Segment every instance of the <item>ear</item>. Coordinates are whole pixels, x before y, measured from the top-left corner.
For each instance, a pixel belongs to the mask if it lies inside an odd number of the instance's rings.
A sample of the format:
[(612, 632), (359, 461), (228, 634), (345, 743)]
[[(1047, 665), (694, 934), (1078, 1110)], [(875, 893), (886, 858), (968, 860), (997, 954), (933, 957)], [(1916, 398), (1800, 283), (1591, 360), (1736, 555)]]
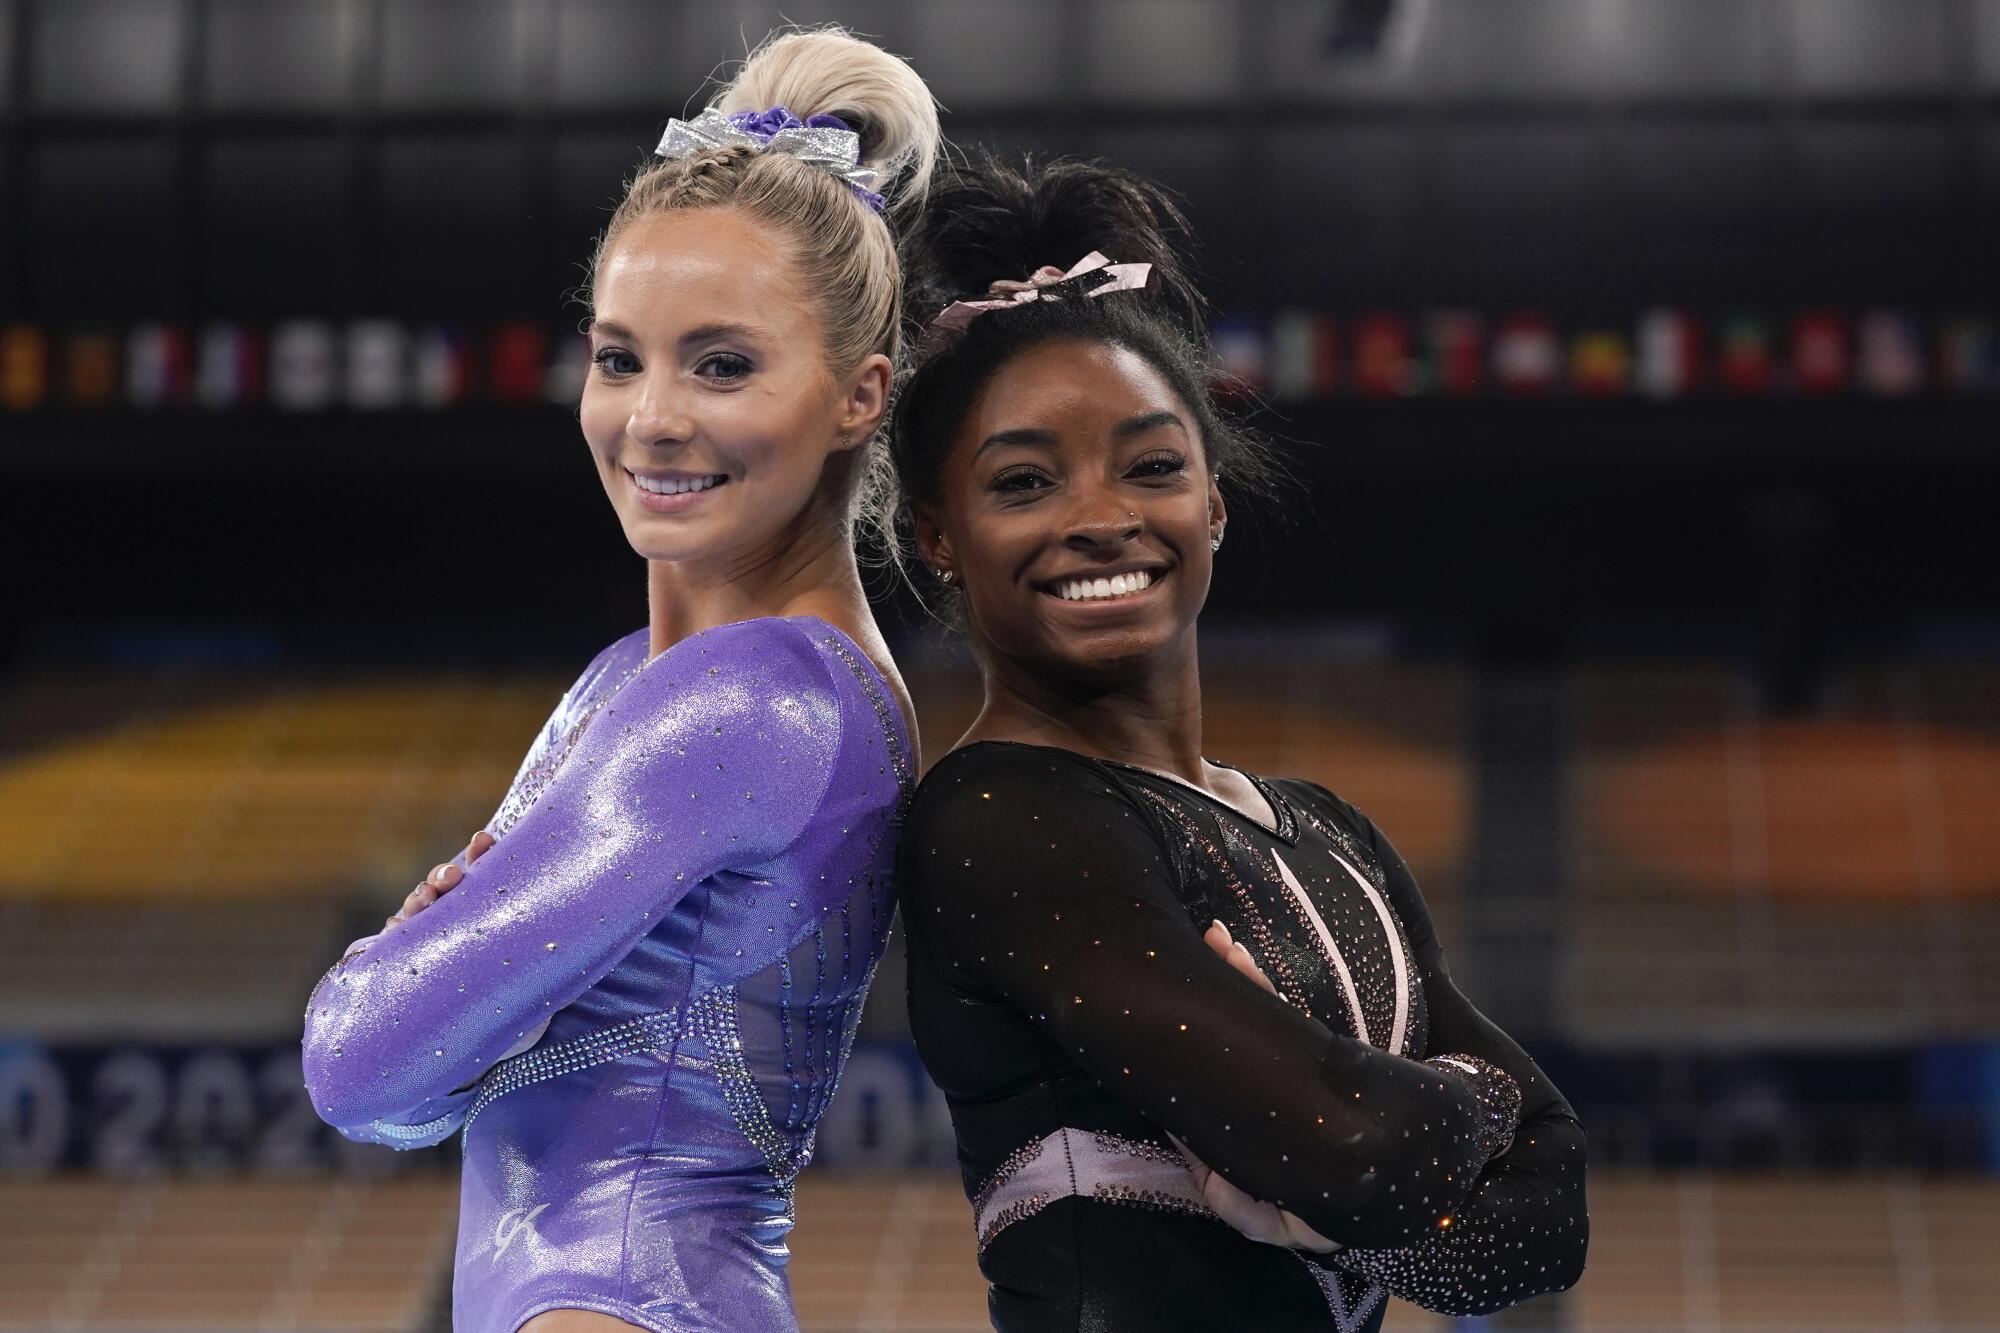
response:
[(1209, 537), (1212, 542), (1221, 535), (1227, 520), (1226, 506), (1215, 477), (1211, 474), (1207, 482), (1209, 511), (1208, 520)]
[(912, 520), (915, 527), (914, 538), (918, 553), (923, 562), (934, 571), (941, 567), (950, 568), (954, 559), (949, 540), (944, 537), (940, 514), (931, 504), (919, 502), (912, 505)]
[(863, 359), (842, 385), (838, 413), (838, 427), (849, 443), (845, 447), (852, 448), (868, 440), (880, 426), (889, 398), (893, 369), (891, 361), (879, 352)]

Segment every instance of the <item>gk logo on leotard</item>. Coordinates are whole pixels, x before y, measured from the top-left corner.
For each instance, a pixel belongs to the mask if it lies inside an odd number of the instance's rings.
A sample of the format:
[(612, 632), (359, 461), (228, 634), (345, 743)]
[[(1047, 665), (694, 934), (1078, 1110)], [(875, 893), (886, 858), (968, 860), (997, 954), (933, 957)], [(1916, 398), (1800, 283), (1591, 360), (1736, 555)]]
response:
[(524, 1209), (512, 1209), (502, 1214), (496, 1223), (494, 1234), (495, 1250), (493, 1258), (496, 1262), (505, 1252), (520, 1232), (529, 1229), (532, 1222), (549, 1204), (543, 1203)]

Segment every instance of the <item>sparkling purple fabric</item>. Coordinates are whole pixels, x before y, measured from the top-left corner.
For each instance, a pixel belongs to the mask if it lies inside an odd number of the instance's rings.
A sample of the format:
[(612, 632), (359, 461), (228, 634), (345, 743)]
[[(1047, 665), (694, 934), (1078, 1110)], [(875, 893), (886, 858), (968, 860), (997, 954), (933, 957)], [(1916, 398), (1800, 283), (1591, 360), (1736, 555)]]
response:
[(769, 139), (784, 129), (815, 128), (829, 128), (852, 132), (852, 127), (840, 117), (827, 113), (820, 113), (802, 121), (785, 107), (777, 106), (762, 112), (737, 112), (728, 117), (730, 123), (760, 138)]
[(816, 617), (755, 619), (695, 634), (648, 662), (643, 627), (605, 648), (561, 700), (489, 826), (499, 839), (433, 907), (357, 945), (316, 986), (305, 1013), (304, 1072), (313, 1107), (347, 1138), (406, 1148), (438, 1143), (463, 1126), (465, 1155), (454, 1291), (455, 1328), (505, 1333), (546, 1308), (591, 1308), (653, 1330), (794, 1329), (786, 1272), (792, 1179), (810, 1157), (815, 1126), (833, 1091), (891, 922), (893, 853), (912, 776), (902, 715), (880, 674), (846, 635)]
[[(830, 113), (819, 113), (801, 121), (787, 108), (778, 105), (763, 112), (739, 112), (728, 117), (730, 123), (762, 139), (769, 140), (782, 130), (826, 128), (858, 134), (847, 121)], [(874, 212), (881, 213), (885, 206), (885, 196), (851, 181), (850, 187)]]

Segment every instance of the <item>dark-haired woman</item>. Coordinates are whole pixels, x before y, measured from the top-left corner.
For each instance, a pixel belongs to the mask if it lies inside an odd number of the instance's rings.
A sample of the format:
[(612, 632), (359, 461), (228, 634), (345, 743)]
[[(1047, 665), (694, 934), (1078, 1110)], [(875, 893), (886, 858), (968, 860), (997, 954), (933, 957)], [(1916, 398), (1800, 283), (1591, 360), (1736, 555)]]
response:
[[(985, 679), (978, 718), (918, 788), (900, 853), (899, 890), (910, 948), (909, 999), (917, 1045), (950, 1105), (995, 1326), (1007, 1333), (1049, 1330), (1377, 1329), (1390, 1292), (1446, 1314), (1481, 1314), (1576, 1282), (1587, 1246), (1583, 1135), (1570, 1107), (1528, 1055), (1457, 990), (1410, 870), (1369, 817), (1319, 784), (1251, 774), (1204, 757), (1195, 631), (1228, 515), (1218, 476), (1255, 481), (1268, 465), (1210, 404), (1198, 300), (1175, 258), (1182, 220), (1157, 187), (1122, 170), (1074, 161), (1021, 172), (987, 159), (943, 186), (905, 250), (914, 311), (970, 294), (935, 325), (898, 399), (892, 445), (918, 554), (956, 603)], [(1049, 270), (1093, 250), (1152, 271), (1107, 281), (1101, 268), (1053, 281)]]

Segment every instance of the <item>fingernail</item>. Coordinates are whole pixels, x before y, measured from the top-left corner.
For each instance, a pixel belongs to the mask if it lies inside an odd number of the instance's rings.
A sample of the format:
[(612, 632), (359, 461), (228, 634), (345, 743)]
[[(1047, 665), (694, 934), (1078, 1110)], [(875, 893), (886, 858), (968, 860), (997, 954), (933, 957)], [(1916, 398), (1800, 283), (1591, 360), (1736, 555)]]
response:
[(443, 884), (445, 873), (449, 868), (449, 863), (440, 863), (431, 872), (429, 878), (433, 883)]

